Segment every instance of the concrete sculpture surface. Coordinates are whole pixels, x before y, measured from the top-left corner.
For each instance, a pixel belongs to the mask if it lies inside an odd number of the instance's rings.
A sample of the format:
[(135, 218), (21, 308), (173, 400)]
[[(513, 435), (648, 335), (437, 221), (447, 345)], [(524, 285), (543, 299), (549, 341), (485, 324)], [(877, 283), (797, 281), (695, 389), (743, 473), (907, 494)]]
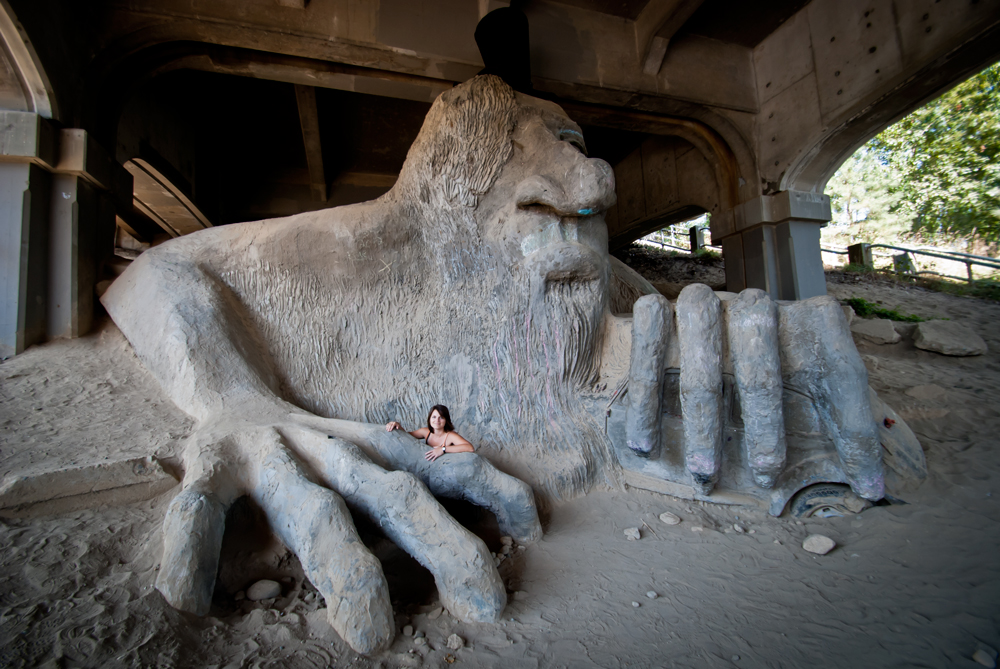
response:
[[(585, 157), (581, 129), (552, 103), (517, 94), (496, 77), (480, 76), (438, 97), (391, 192), (375, 201), (281, 219), (214, 228), (175, 240), (142, 254), (105, 294), (103, 302), (142, 360), (178, 406), (200, 421), (186, 451), (183, 489), (170, 506), (164, 526), (164, 554), (157, 587), (175, 607), (204, 615), (210, 604), (227, 508), (242, 494), (254, 498), (327, 601), (331, 626), (360, 653), (383, 649), (393, 637), (393, 618), (382, 568), (359, 540), (344, 502), (376, 518), (387, 534), (433, 572), (445, 607), (461, 620), (496, 620), (505, 605), (505, 590), (484, 543), (450, 518), (430, 494), (461, 496), (494, 510), (503, 529), (523, 543), (541, 535), (532, 491), (546, 500), (574, 494), (616, 477), (621, 456), (653, 461), (667, 452), (680, 453), (693, 490), (707, 496), (720, 478), (727, 420), (723, 375), (731, 375), (743, 414), (744, 460), (756, 487), (775, 487), (787, 466), (782, 384), (802, 388), (815, 421), (835, 450), (841, 476), (861, 497), (883, 497), (882, 457), (864, 369), (837, 302), (824, 298), (782, 306), (753, 290), (724, 301), (704, 286), (688, 287), (674, 306), (608, 254), (603, 212), (614, 203), (614, 178), (606, 162)], [(481, 451), (424, 462), (420, 442), (382, 427), (389, 419), (418, 427), (436, 402), (450, 406), (455, 424)], [(666, 437), (660, 420), (674, 393), (666, 377), (678, 367), (682, 444)], [(625, 395), (623, 441), (607, 428), (605, 406)]]

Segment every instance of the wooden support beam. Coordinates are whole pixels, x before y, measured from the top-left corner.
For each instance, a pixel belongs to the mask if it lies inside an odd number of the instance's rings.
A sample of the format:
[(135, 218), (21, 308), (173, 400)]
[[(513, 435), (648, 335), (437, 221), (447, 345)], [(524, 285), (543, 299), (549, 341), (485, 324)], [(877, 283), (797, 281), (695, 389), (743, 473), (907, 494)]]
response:
[(309, 174), (310, 186), (313, 194), (316, 199), (322, 202), (327, 201), (327, 186), (324, 169), (316, 99), (315, 87), (297, 84), (294, 86), (296, 96)]

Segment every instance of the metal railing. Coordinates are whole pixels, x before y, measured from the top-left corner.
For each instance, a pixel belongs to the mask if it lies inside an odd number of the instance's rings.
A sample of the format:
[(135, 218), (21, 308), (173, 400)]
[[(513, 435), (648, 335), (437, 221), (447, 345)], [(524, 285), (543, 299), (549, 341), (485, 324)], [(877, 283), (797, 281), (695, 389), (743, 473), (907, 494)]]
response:
[[(721, 246), (710, 244), (702, 244), (694, 248), (691, 242), (694, 231), (704, 231), (709, 230), (709, 225), (687, 226), (682, 224), (666, 227), (649, 234), (637, 241), (658, 245), (662, 248), (669, 248), (685, 252), (692, 253), (703, 248), (712, 248), (721, 252)], [(678, 245), (679, 240), (681, 243), (688, 242), (686, 246)]]
[[(895, 272), (903, 274), (920, 275), (924, 274), (937, 276), (972, 283), (976, 280), (973, 275), (972, 266), (980, 266), (995, 270), (1000, 270), (1000, 260), (993, 258), (955, 251), (937, 249), (933, 251), (903, 247), (887, 244), (860, 244), (861, 250), (881, 248), (900, 251), (900, 254), (885, 254), (881, 257), (893, 257)], [(916, 255), (926, 256), (965, 264), (967, 277), (961, 277), (944, 274), (931, 270), (918, 270)], [(821, 248), (821, 251), (841, 255), (851, 255), (850, 250), (841, 250)], [(872, 267), (872, 263), (864, 262), (865, 266)], [(863, 252), (861, 257), (870, 257), (866, 256)]]

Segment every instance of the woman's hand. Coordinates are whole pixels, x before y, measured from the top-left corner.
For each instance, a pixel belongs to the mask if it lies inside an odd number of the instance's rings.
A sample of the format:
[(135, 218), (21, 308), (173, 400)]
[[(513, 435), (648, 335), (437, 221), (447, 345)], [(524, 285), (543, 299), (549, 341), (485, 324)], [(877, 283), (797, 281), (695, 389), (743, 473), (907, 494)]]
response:
[(425, 453), (425, 459), (432, 462), (443, 455), (445, 453), (444, 446), (432, 448)]
[(392, 421), (386, 424), (386, 430), (390, 432), (397, 429), (402, 430), (402, 427), (400, 423), (395, 421)]

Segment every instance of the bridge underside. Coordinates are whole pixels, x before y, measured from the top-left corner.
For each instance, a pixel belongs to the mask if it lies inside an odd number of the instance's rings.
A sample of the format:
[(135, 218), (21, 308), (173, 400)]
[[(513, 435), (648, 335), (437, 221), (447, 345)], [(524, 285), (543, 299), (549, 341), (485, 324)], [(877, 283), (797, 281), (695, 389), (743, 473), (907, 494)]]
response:
[[(79, 3), (72, 0), (0, 0), (0, 112), (4, 117), (0, 164), (0, 269), (4, 308), (0, 318), (0, 356), (8, 356), (46, 338), (83, 335), (91, 325), (95, 284), (148, 245), (212, 225), (266, 218), (372, 199), (391, 187), (431, 102), (439, 93), (477, 74), (484, 67), (473, 34), (482, 16), (509, 3), (495, 0), (312, 0), (144, 0)], [(519, 4), (529, 22), (532, 83), (536, 95), (557, 101), (583, 127), (589, 151), (615, 166), (619, 202), (607, 216), (612, 247), (622, 246), (659, 227), (709, 211), (714, 242), (723, 245), (730, 290), (758, 287), (781, 299), (801, 299), (825, 292), (819, 248), (819, 229), (831, 217), (825, 182), (849, 153), (889, 124), (1000, 57), (1000, 0), (779, 0), (531, 0)]]

